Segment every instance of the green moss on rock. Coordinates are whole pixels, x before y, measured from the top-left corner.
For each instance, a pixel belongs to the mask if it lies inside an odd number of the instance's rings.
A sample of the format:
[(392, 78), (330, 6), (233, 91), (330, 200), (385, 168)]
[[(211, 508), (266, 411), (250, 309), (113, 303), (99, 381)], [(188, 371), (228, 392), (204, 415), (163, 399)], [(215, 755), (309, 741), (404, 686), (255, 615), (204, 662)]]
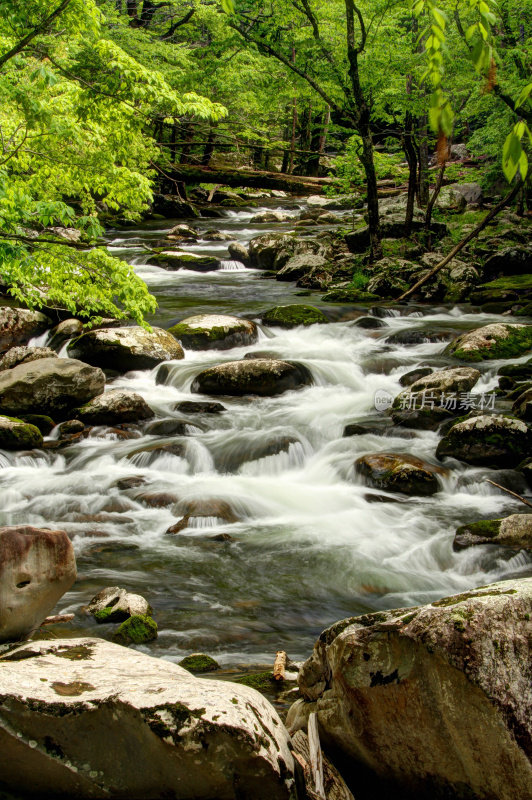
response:
[(206, 654), (198, 653), (187, 656), (180, 661), (178, 665), (191, 672), (200, 673), (211, 672), (220, 669), (220, 666), (216, 660)]
[(14, 451), (42, 447), (43, 443), (43, 438), (39, 428), (18, 418), (5, 416), (0, 416), (0, 449), (10, 450)]
[(56, 425), (56, 424), (52, 418), (46, 415), (31, 414), (29, 415), (22, 415), (21, 420), (38, 428), (43, 436), (47, 436)]
[(134, 644), (139, 644), (153, 640), (157, 638), (158, 632), (157, 624), (150, 616), (144, 615), (133, 615), (121, 624), (118, 629), (113, 638), (115, 642), (125, 645)]
[(255, 689), (261, 692), (267, 692), (278, 685), (275, 680), (271, 672), (261, 672), (257, 673), (250, 673), (237, 678), (235, 682)]
[(300, 325), (307, 326), (318, 323), (327, 323), (328, 319), (322, 311), (312, 306), (294, 304), (294, 305), (279, 306), (266, 311), (262, 318), (262, 322), (267, 325), (288, 328), (296, 327)]
[(335, 288), (328, 292), (323, 296), (322, 300), (326, 302), (353, 303), (367, 303), (382, 300), (380, 296), (352, 286)]

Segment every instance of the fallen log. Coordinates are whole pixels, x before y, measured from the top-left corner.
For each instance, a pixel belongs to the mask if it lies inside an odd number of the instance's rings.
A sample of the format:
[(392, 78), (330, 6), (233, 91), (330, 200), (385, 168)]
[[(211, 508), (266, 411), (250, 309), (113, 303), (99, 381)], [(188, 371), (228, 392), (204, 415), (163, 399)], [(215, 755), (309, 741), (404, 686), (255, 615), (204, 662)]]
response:
[(319, 178), (247, 169), (217, 169), (201, 166), (180, 164), (167, 171), (167, 177), (174, 181), (189, 183), (207, 183), (233, 187), (243, 187), (261, 189), (272, 189), (284, 191), (288, 193), (305, 195), (322, 193), (333, 181), (329, 178)]

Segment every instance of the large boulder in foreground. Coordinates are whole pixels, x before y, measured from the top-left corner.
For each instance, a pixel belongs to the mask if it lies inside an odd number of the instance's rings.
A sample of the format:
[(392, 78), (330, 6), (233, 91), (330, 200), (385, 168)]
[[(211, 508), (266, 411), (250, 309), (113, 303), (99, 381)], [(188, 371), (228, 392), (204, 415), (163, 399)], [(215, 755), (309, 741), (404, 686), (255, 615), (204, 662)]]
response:
[(355, 463), (355, 472), (364, 477), (370, 486), (392, 492), (398, 492), (412, 496), (429, 496), (435, 494), (440, 487), (437, 475), (445, 475), (445, 470), (408, 454), (386, 453), (376, 453), (360, 457)]
[(526, 424), (522, 421), (514, 418), (488, 414), (467, 419), (454, 425), (439, 443), (436, 452), (437, 458), (452, 457), (473, 465), (500, 468), (517, 466), (530, 452), (532, 445), (532, 437)]
[(92, 365), (121, 372), (136, 370), (150, 369), (165, 361), (185, 358), (182, 347), (170, 333), (159, 328), (154, 328), (150, 332), (138, 326), (132, 327), (93, 330), (86, 333), (73, 341), (68, 347), (70, 357), (81, 359)]
[(95, 638), (29, 642), (0, 660), (0, 681), (2, 688), (2, 724), (0, 728), (0, 745), (3, 757), (2, 782), (8, 790), (58, 798), (175, 798), (181, 800), (289, 800), (294, 797), (293, 760), (289, 747), (289, 737), (274, 708), (256, 690), (238, 684), (196, 678), (180, 666)]
[(212, 367), (201, 372), (194, 380), (192, 386), (192, 392), (218, 396), (218, 395), (239, 396), (248, 395), (271, 396), (277, 395), (289, 390), (299, 389), (312, 383), (312, 377), (310, 371), (301, 364), (271, 359), (255, 359), (251, 360), (234, 361)]
[(22, 364), (0, 373), (0, 413), (12, 416), (23, 414), (44, 414), (61, 420), (72, 409), (102, 393), (105, 385), (105, 376), (101, 370), (75, 359), (65, 359), (53, 357)]
[(90, 425), (113, 425), (122, 423), (133, 422), (150, 419), (154, 416), (154, 413), (141, 396), (132, 392), (117, 389), (104, 393), (75, 411), (75, 417)]
[(35, 425), (16, 418), (4, 416), (0, 415), (0, 449), (9, 450), (20, 450), (31, 449), (35, 447), (42, 447), (43, 439), (41, 432)]
[(226, 350), (233, 347), (249, 345), (255, 343), (258, 337), (257, 327), (254, 322), (229, 315), (215, 314), (200, 314), (185, 319), (170, 328), (169, 333), (179, 340), (185, 348), (197, 350), (210, 349)]
[(0, 353), (3, 353), (12, 347), (16, 345), (28, 342), (31, 338), (39, 335), (45, 331), (51, 324), (47, 317), (42, 313), (25, 309), (2, 306), (0, 309)]
[[(300, 671), (299, 686), (304, 698), (291, 707), (287, 720), (288, 729), (303, 727), (310, 712), (317, 710), (321, 740), (327, 752), (342, 754), (344, 767), (343, 776), (357, 787), (357, 797), (391, 797), (398, 800), (529, 800), (532, 783), (532, 663), (530, 655), (532, 600), (532, 579), (502, 582), (416, 608), (385, 611), (340, 621), (321, 634), (311, 657)], [(366, 792), (361, 791), (366, 776)]]
[(67, 534), (63, 531), (41, 529), (27, 526), (0, 527), (0, 642), (18, 640), (39, 627), (65, 592), (71, 587), (76, 578), (76, 565), (73, 547)]
[(485, 544), (493, 544), (518, 549), (532, 550), (532, 514), (514, 514), (505, 518), (490, 520), (483, 520), (464, 525), (457, 529), (453, 544), (453, 549), (458, 551), (474, 545)]
[(444, 354), (453, 356), (463, 361), (475, 362), (487, 359), (507, 359), (521, 356), (532, 348), (532, 326), (506, 323), (493, 323), (463, 334), (458, 337), (445, 348)]

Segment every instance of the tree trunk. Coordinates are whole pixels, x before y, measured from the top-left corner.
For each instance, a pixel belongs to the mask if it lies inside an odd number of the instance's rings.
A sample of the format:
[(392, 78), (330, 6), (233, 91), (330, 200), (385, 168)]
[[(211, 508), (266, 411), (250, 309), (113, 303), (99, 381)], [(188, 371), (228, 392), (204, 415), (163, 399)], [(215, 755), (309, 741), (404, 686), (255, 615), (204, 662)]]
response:
[(429, 138), (427, 120), (426, 114), (418, 119), (418, 134), (419, 150), (418, 173), (417, 191), (418, 199), (418, 204), (420, 208), (426, 208), (429, 201), (429, 190), (430, 186), (429, 175)]
[(184, 164), (190, 163), (190, 152), (192, 148), (193, 144), (194, 134), (194, 127), (192, 123), (186, 123), (185, 126), (186, 131), (184, 139), (185, 143), (182, 148), (180, 156), (179, 163)]
[(442, 186), (447, 162), (444, 160), (439, 171), (437, 181), (433, 192), (428, 203), (425, 216), (424, 226), (429, 238), (428, 243), (429, 250), (432, 245), (431, 241), (430, 228), (432, 220), (432, 215), (433, 209), (440, 192)]
[(204, 166), (209, 166), (214, 151), (215, 141), (215, 135), (214, 126), (211, 126), (209, 130), (207, 141), (205, 145), (201, 159), (201, 164)]
[(367, 193), (368, 221), (370, 237), (370, 263), (379, 260), (383, 254), (382, 249), (378, 197), (377, 180), (374, 162), (374, 155), (372, 138), (369, 125), (362, 136), (363, 151), (360, 158), (365, 172)]

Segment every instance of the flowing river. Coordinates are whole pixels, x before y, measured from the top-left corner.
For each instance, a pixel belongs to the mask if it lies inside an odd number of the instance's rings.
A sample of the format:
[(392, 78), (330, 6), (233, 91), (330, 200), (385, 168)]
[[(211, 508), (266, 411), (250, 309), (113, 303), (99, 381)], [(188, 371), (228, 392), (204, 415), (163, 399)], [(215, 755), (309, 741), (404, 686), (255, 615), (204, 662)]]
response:
[[(108, 232), (111, 250), (130, 261), (158, 298), (160, 309), (151, 321), (163, 328), (193, 313), (230, 313), (257, 319), (270, 306), (298, 302), (316, 304), (330, 317), (330, 324), (286, 330), (261, 326), (259, 340), (254, 346), (223, 351), (186, 351), (184, 360), (171, 363), (166, 384), (156, 383), (157, 369), (116, 377), (109, 385), (139, 392), (159, 417), (185, 423), (184, 433), (164, 436), (146, 433), (149, 423), (136, 438), (124, 439), (104, 428), (94, 428), (89, 437), (65, 449), (21, 454), (0, 454), (3, 525), (27, 524), (65, 529), (74, 540), (80, 578), (57, 610), (77, 613), (74, 623), (53, 629), (56, 635), (111, 635), (116, 626), (98, 624), (82, 610), (94, 594), (105, 586), (118, 585), (145, 596), (153, 607), (160, 637), (142, 650), (176, 662), (189, 652), (206, 651), (226, 667), (272, 662), (276, 650), (285, 649), (293, 660), (307, 657), (319, 632), (338, 619), (381, 609), (415, 605), (510, 576), (531, 574), (531, 556), (486, 545), (457, 553), (451, 547), (456, 527), (469, 521), (521, 511), (520, 505), (485, 482), (491, 471), (454, 463), (438, 494), (429, 498), (402, 498), (367, 488), (354, 472), (354, 460), (369, 452), (405, 452), (433, 462), (439, 437), (434, 431), (391, 430), (387, 415), (375, 409), (375, 393), (381, 389), (394, 396), (400, 391), (399, 378), (417, 365), (442, 366), (449, 362), (440, 355), (445, 342), (461, 331), (503, 318), (456, 308), (411, 309), (385, 317), (383, 329), (367, 330), (352, 325), (361, 310), (321, 302), (318, 294), (301, 293), (294, 285), (265, 279), (261, 273), (228, 260), (227, 242), (200, 241), (186, 246), (190, 251), (227, 259), (219, 272), (167, 271), (147, 264), (146, 244), (154, 244), (176, 223), (164, 220), (138, 228)], [(314, 378), (313, 386), (271, 398), (219, 398), (227, 410), (220, 414), (184, 414), (173, 409), (179, 401), (213, 399), (191, 394), (191, 383), (201, 369), (263, 349), (308, 366)], [(231, 211), (222, 219), (202, 219), (193, 223), (199, 230), (218, 229), (244, 243), (269, 230), (291, 231), (291, 222), (269, 226), (249, 223), (260, 209)], [(174, 536), (164, 532), (183, 517), (191, 502), (224, 501), (238, 521), (226, 522), (216, 516), (190, 517), (189, 526)], [(389, 334), (417, 328), (441, 334), (440, 340), (407, 345), (385, 343)], [(496, 372), (501, 362), (487, 362), (475, 391), (488, 393), (497, 386)], [(346, 423), (368, 422), (383, 432), (343, 438)], [(175, 500), (166, 507), (148, 507), (142, 494), (171, 494)], [(144, 485), (120, 489), (116, 482), (131, 477), (144, 478)], [(147, 444), (181, 444), (174, 452), (143, 449)], [(305, 206), (305, 201), (288, 201), (285, 212), (294, 216)]]

